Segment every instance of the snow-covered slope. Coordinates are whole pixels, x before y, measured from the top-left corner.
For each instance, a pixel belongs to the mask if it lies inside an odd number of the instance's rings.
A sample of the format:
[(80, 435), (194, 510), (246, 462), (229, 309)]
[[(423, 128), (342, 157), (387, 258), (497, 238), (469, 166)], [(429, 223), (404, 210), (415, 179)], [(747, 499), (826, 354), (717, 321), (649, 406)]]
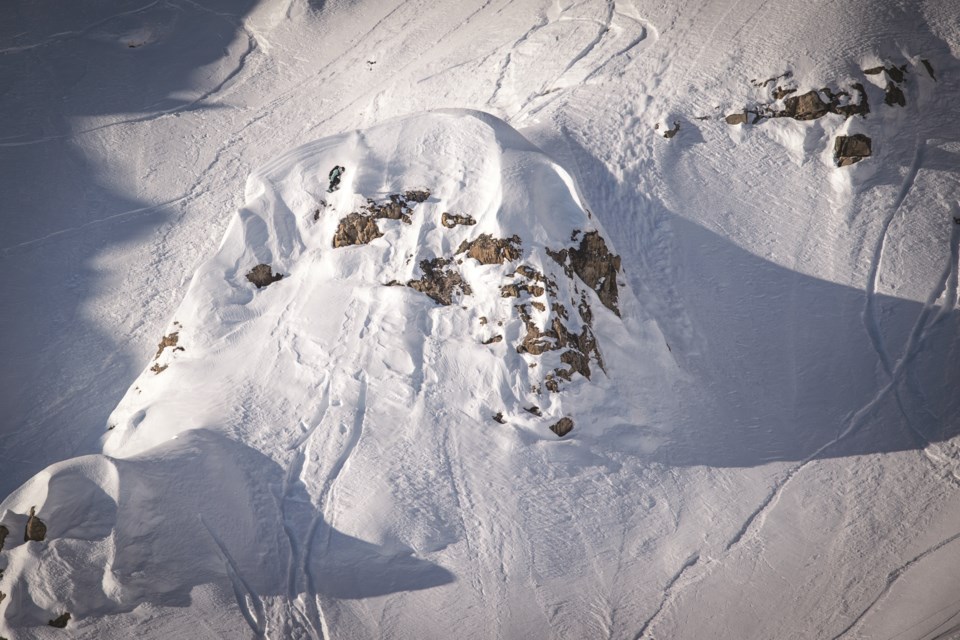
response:
[[(11, 530), (0, 556), (0, 634), (10, 638), (58, 636), (45, 622), (68, 610), (77, 637), (227, 637), (925, 637), (956, 636), (960, 512), (958, 248), (958, 71), (960, 10), (954, 2), (793, 4), (747, 0), (740, 2), (261, 3), (251, 8), (175, 2), (117, 9), (90, 2), (53, 19), (16, 6), (3, 66), (17, 89), (2, 96), (17, 126), (0, 144), (15, 169), (3, 178), (25, 216), (15, 216), (1, 257), (12, 273), (38, 277), (36, 286), (5, 280), (4, 299), (35, 311), (4, 317), (4, 481), (13, 492), (0, 506), (0, 521)], [(125, 60), (126, 74), (65, 86), (78, 50), (95, 60)], [(833, 154), (838, 135), (868, 135), (872, 156), (839, 168)], [(222, 57), (192, 49), (190, 24), (230, 43)], [(48, 527), (46, 541), (20, 543), (31, 505)], [(258, 290), (245, 276), (260, 263), (284, 277)], [(326, 194), (327, 172), (337, 163), (347, 168), (340, 191)], [(566, 416), (576, 425), (561, 439), (548, 429)], [(145, 74), (169, 59), (181, 72)], [(36, 69), (60, 69), (45, 86)]]

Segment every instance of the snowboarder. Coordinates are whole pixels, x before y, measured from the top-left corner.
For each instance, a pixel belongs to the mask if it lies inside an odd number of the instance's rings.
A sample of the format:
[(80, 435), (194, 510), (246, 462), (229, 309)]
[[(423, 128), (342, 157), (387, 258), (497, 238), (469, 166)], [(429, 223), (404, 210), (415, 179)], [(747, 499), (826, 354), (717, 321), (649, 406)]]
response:
[(337, 165), (329, 172), (329, 180), (330, 182), (328, 192), (332, 193), (339, 188), (341, 177), (345, 171), (345, 167)]

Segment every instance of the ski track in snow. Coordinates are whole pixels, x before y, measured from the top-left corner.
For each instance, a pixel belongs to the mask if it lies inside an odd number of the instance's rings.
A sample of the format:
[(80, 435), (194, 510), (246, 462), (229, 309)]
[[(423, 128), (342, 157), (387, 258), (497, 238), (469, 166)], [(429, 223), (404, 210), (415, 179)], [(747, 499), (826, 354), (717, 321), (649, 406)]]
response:
[[(745, 520), (737, 532), (724, 547), (724, 554), (728, 555), (742, 544), (745, 539), (751, 540), (759, 534), (769, 513), (774, 509), (787, 486), (797, 475), (826, 451), (857, 432), (888, 394), (894, 394), (901, 412), (911, 430), (920, 442), (924, 456), (938, 471), (951, 464), (949, 460), (932, 454), (929, 450), (930, 442), (922, 432), (917, 429), (900, 400), (897, 389), (909, 365), (921, 350), (926, 334), (936, 321), (947, 316), (936, 315), (933, 323), (928, 324), (928, 319), (936, 307), (936, 302), (943, 294), (951, 275), (958, 271), (957, 258), (960, 253), (960, 225), (955, 225), (951, 237), (950, 261), (935, 285), (917, 319), (905, 345), (903, 354), (890, 374), (890, 380), (880, 388), (872, 399), (851, 416), (836, 438), (823, 445), (801, 462), (787, 470), (773, 485), (768, 495)], [(693, 570), (698, 564), (687, 562), (668, 583), (663, 601), (655, 614), (645, 623), (634, 640), (639, 640), (652, 628), (660, 614), (668, 608), (675, 595), (673, 588), (688, 570)], [(922, 554), (891, 574), (894, 581), (908, 568), (924, 557), (957, 538), (958, 534)], [(704, 566), (704, 571), (709, 571), (715, 565), (723, 563), (724, 558), (714, 558)], [(909, 189), (905, 182), (895, 209), (899, 208)], [(960, 480), (955, 471), (951, 471), (948, 477), (953, 485), (960, 486)], [(915, 159), (914, 166), (919, 168), (919, 163)], [(854, 626), (855, 621), (841, 636)], [(856, 620), (862, 619), (864, 612)]]
[(668, 607), (674, 596), (674, 592), (673, 588), (682, 580), (689, 570), (693, 569), (699, 563), (700, 557), (699, 553), (694, 553), (684, 562), (680, 568), (667, 582), (663, 589), (663, 597), (659, 606), (649, 618), (644, 623), (641, 628), (634, 637), (634, 640), (642, 640), (647, 634), (648, 630), (652, 630), (660, 616)]
[(939, 542), (906, 562), (892, 571), (888, 573), (885, 584), (880, 592), (852, 622), (838, 634), (834, 636), (831, 640), (839, 640), (852, 632), (877, 604), (884, 600), (898, 580), (910, 569), (929, 556), (939, 551), (956, 540), (960, 539), (960, 532)]
[[(735, 552), (742, 544), (755, 539), (789, 483), (822, 453), (857, 432), (889, 393), (893, 393), (910, 428), (922, 443), (923, 454), (940, 468), (949, 462), (930, 450), (930, 442), (912, 421), (899, 391), (930, 330), (948, 317), (946, 304), (935, 314), (937, 300), (942, 297), (956, 305), (960, 227), (955, 228), (951, 237), (951, 258), (922, 309), (896, 363), (883, 338), (876, 294), (891, 226), (915, 182), (923, 160), (925, 141), (917, 143), (914, 159), (896, 199), (883, 222), (871, 262), (861, 321), (889, 381), (871, 400), (851, 415), (839, 429), (837, 437), (782, 474), (756, 509), (751, 512), (725, 545), (723, 558), (701, 560), (702, 551), (694, 552), (666, 582), (659, 605), (634, 638), (650, 637), (664, 613), (670, 610), (680, 593)], [(287, 593), (293, 599), (305, 588), (304, 610), (296, 607), (287, 613), (299, 619), (314, 639), (331, 637), (309, 566), (317, 535), (322, 535), (322, 547), (328, 552), (337, 488), (364, 433), (368, 379), (359, 372), (360, 388), (353, 425), (316, 497), (318, 510), (302, 539), (286, 519), (293, 486), (303, 484), (310, 451), (320, 445), (314, 436), (330, 405), (330, 382), (328, 378), (321, 402), (320, 416), (286, 450), (293, 453), (285, 474), (280, 498), (283, 531), (288, 541)], [(264, 118), (271, 117), (285, 101), (296, 97), (301, 85), (261, 108), (236, 129), (185, 193), (164, 203), (114, 214), (0, 250), (4, 257), (16, 249), (25, 248), (95, 225), (179, 204), (182, 219), (187, 204), (201, 197), (211, 172), (221, 164), (221, 156), (242, 141), (242, 133)], [(504, 546), (492, 527), (466, 522), (464, 514), (478, 514), (484, 500), (470, 495), (471, 479), (463, 465), (450, 462), (463, 460), (456, 435), (444, 431), (442, 445), (467, 552), (477, 562), (476, 552)], [(149, 116), (111, 122), (71, 134), (21, 142), (0, 142), (0, 146), (21, 146), (77, 136), (115, 126), (144, 123), (198, 109), (202, 102), (211, 102), (246, 69), (247, 58), (258, 51), (256, 36), (244, 27), (249, 42), (236, 67), (220, 83), (189, 104)], [(201, 518), (201, 522), (219, 549), (243, 616), (257, 637), (264, 637), (274, 617), (263, 612), (266, 602), (250, 589), (223, 543)], [(661, 244), (670, 242), (668, 224), (651, 212), (640, 225), (651, 234), (630, 234), (617, 240), (634, 248), (634, 254), (661, 271)], [(834, 640), (852, 633), (866, 616), (888, 596), (893, 585), (912, 567), (960, 537), (960, 533), (944, 540), (889, 573), (883, 590)], [(576, 66), (601, 49), (617, 14), (614, 2), (608, 2), (605, 22), (597, 22), (599, 33), (571, 58), (559, 76), (545, 86), (555, 86)], [(501, 561), (499, 573), (484, 571), (473, 581), (485, 608), (492, 608), (501, 602), (507, 577)], [(507, 99), (505, 88), (516, 48), (551, 21), (545, 21), (534, 26), (505, 50), (488, 106)], [(534, 115), (559, 98), (565, 88), (577, 89), (576, 84), (525, 97), (511, 119), (516, 121)], [(592, 79), (610, 62), (655, 35), (641, 23), (641, 34), (590, 71), (583, 82)], [(363, 92), (349, 104), (309, 127), (311, 131), (370, 97)], [(97, 26), (93, 24), (82, 31), (56, 34), (41, 42), (0, 52), (41, 47), (56, 39), (80, 34)], [(403, 7), (402, 3), (376, 22), (357, 43), (384, 26)], [(615, 608), (610, 607), (607, 615), (596, 614), (608, 637), (613, 634)], [(322, 70), (302, 84), (320, 84), (331, 75)], [(588, 547), (591, 543), (581, 524), (576, 523), (580, 540)], [(168, 225), (160, 246), (166, 247), (176, 220)], [(662, 286), (667, 291), (672, 274), (664, 270)], [(701, 59), (712, 37), (707, 38), (694, 60)], [(499, 575), (499, 584), (486, 583), (482, 576)], [(468, 17), (467, 22), (490, 5), (490, 0)], [(740, 5), (735, 3), (722, 17), (721, 23)], [(590, 569), (599, 577), (602, 569), (594, 562)], [(159, 3), (154, 2), (128, 13), (143, 11)], [(351, 317), (344, 320), (344, 328), (357, 318)], [(936, 637), (946, 637), (955, 627)], [(185, 3), (204, 9), (190, 0)], [(717, 22), (710, 36), (721, 26)]]
[(915, 146), (914, 158), (899, 192), (882, 225), (870, 267), (866, 289), (866, 300), (862, 318), (868, 336), (883, 366), (888, 378), (893, 378), (893, 367), (890, 356), (883, 339), (879, 321), (879, 313), (876, 307), (876, 290), (888, 235), (889, 228), (913, 186), (922, 165), (925, 140), (919, 140)]
[[(257, 37), (240, 21), (236, 21), (235, 16), (210, 10), (189, 0), (181, 0), (197, 9), (225, 19), (243, 32), (247, 41), (246, 49), (240, 54), (236, 66), (229, 71), (222, 80), (187, 103), (146, 115), (114, 120), (103, 124), (58, 135), (45, 136), (31, 140), (15, 142), (0, 142), (0, 148), (29, 146), (46, 143), (52, 141), (78, 138), (88, 134), (126, 125), (148, 123), (171, 117), (175, 117), (204, 108), (207, 103), (213, 103), (220, 93), (246, 70), (248, 58), (259, 50)], [(114, 18), (144, 11), (159, 3), (160, 0), (140, 9), (115, 15), (101, 21), (73, 35), (79, 36)], [(178, 4), (164, 0), (164, 5), (183, 10)], [(0, 49), (0, 54), (6, 52)]]
[(217, 547), (224, 562), (227, 574), (231, 582), (239, 609), (243, 617), (257, 638), (264, 638), (266, 618), (262, 600), (242, 576), (234, 559), (222, 541), (205, 522), (202, 516), (198, 514), (199, 520)]

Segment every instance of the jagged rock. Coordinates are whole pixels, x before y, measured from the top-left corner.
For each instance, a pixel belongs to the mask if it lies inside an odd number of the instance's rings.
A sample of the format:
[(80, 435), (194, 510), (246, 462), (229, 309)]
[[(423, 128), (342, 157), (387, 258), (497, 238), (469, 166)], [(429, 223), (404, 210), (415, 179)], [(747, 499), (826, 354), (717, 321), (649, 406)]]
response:
[(6, 594), (1, 591), (0, 592), (0, 602), (1, 604), (6, 597)]
[(383, 235), (373, 218), (354, 212), (341, 219), (333, 239), (333, 247), (338, 248), (350, 246), (367, 244)]
[(438, 257), (431, 260), (421, 260), (419, 267), (424, 276), (419, 280), (412, 280), (407, 283), (408, 286), (427, 295), (441, 305), (452, 305), (454, 294), (461, 293), (469, 296), (472, 292), (469, 286), (463, 279), (459, 271), (451, 267), (453, 260)]
[(35, 515), (35, 507), (31, 507), (29, 517), (25, 527), (24, 538), (24, 542), (31, 541), (42, 541), (46, 538), (47, 529), (46, 525)]
[(9, 533), (9, 529), (4, 525), (0, 525), (0, 552), (3, 549), (6, 537)]
[(663, 134), (664, 138), (669, 139), (673, 137), (679, 132), (680, 128), (680, 123), (675, 120), (674, 125), (671, 129), (666, 130)]
[(929, 60), (925, 59), (921, 59), (921, 62), (925, 68), (930, 77), (936, 81), (934, 70)]
[(497, 412), (493, 417), (493, 419), (497, 422), (501, 424), (506, 424), (504, 417), (502, 412)]
[(526, 411), (530, 413), (539, 417), (542, 417), (542, 412), (540, 408), (535, 405), (530, 407), (526, 407), (525, 410)]
[(246, 278), (259, 289), (267, 286), (282, 279), (283, 275), (278, 273), (273, 275), (271, 266), (267, 264), (259, 264), (246, 274)]
[(406, 200), (421, 203), (427, 200), (431, 194), (430, 189), (425, 189), (423, 190), (411, 190), (405, 191), (403, 195)]
[(864, 158), (871, 156), (872, 152), (872, 142), (870, 138), (862, 134), (855, 134), (848, 136), (838, 136), (835, 141), (834, 150), (834, 157), (836, 162), (839, 167), (847, 166), (858, 162)]
[(453, 228), (459, 225), (476, 225), (476, 220), (468, 215), (452, 214), (444, 211), (441, 216), (441, 224), (447, 228)]
[(595, 291), (603, 304), (619, 316), (617, 276), (621, 265), (621, 258), (609, 251), (604, 240), (597, 231), (591, 231), (583, 236), (579, 247), (555, 251), (547, 250), (548, 254), (569, 271), (573, 272), (586, 284)]
[(68, 622), (71, 618), (71, 613), (63, 613), (63, 614), (54, 619), (50, 620), (48, 623), (49, 626), (57, 628), (66, 628)]
[(483, 341), (483, 345), (487, 345), (501, 342), (503, 340), (503, 336), (498, 334), (491, 337)]
[(494, 264), (501, 264), (519, 259), (521, 252), (521, 238), (516, 235), (505, 239), (495, 238), (489, 234), (483, 234), (472, 241), (463, 241), (455, 253), (460, 254), (466, 252), (468, 256), (485, 265)]
[(157, 352), (155, 356), (155, 360), (159, 358), (163, 351), (167, 347), (174, 347), (174, 351), (185, 351), (184, 347), (180, 346), (177, 346), (179, 337), (177, 332), (172, 332), (171, 334), (164, 336), (158, 346)]
[(899, 105), (899, 106), (904, 107), (906, 103), (905, 95), (898, 85), (892, 82), (888, 82), (885, 89), (884, 103), (889, 106)]
[(505, 298), (510, 297), (519, 297), (522, 292), (526, 292), (535, 297), (541, 296), (545, 293), (545, 289), (540, 285), (529, 283), (513, 283), (511, 284), (503, 285), (501, 288), (501, 297)]
[(568, 417), (563, 417), (556, 423), (550, 426), (550, 430), (558, 436), (562, 438), (573, 430), (574, 426), (573, 420)]
[(155, 372), (153, 373), (158, 374), (160, 373), (167, 369), (169, 365), (160, 365), (156, 362), (150, 369), (150, 371)]

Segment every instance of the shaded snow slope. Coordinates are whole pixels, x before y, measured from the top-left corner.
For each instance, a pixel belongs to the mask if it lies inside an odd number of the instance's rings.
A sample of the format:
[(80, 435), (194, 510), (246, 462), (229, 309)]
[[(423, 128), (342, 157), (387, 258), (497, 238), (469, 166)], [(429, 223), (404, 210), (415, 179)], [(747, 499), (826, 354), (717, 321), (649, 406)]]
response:
[[(224, 637), (502, 637), (947, 638), (958, 633), (960, 315), (957, 310), (960, 6), (952, 1), (807, 3), (770, 2), (261, 2), (251, 6), (173, 1), (165, 3), (75, 3), (56, 12), (5, 5), (0, 69), (12, 89), (0, 96), (8, 121), (0, 146), (8, 226), (0, 257), (6, 272), (2, 326), (4, 423), (0, 428), (0, 520), (12, 530), (0, 555), (3, 636), (62, 635), (44, 623), (69, 607), (79, 637), (174, 636)], [(597, 294), (609, 280), (588, 282), (549, 256), (574, 250), (594, 228), (619, 258), (619, 318)], [(341, 219), (411, 189), (431, 189), (430, 197), (403, 210), (410, 220), (378, 218), (370, 244), (332, 248)], [(563, 304), (580, 355), (518, 353), (515, 347), (558, 315)], [(810, 91), (841, 105), (869, 103), (869, 114), (800, 120), (771, 116)], [(483, 266), (458, 248), (483, 234), (522, 241), (518, 260)], [(449, 306), (408, 285), (428, 275), (420, 261), (436, 259), (451, 282)], [(839, 168), (832, 155), (837, 135), (869, 135), (872, 156)], [(50, 527), (48, 542), (19, 543), (31, 504)], [(244, 277), (259, 262), (285, 277), (258, 291)], [(545, 389), (549, 373), (587, 362), (590, 372)], [(326, 195), (326, 174), (335, 162), (348, 166), (341, 191)], [(538, 292), (522, 265), (556, 281), (556, 294)], [(567, 415), (575, 430), (560, 441), (547, 428)], [(443, 226), (443, 212), (474, 217), (476, 225)], [(579, 301), (590, 303), (591, 334), (584, 334)]]

